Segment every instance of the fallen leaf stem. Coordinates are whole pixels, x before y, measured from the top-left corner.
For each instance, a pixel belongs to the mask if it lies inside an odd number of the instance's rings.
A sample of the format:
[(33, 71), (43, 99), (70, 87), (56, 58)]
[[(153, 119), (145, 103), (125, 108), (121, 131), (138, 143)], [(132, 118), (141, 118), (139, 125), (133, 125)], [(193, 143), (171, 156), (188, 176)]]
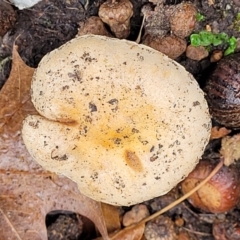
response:
[(141, 40), (142, 32), (143, 28), (146, 18), (145, 14), (144, 14), (141, 26), (136, 40), (135, 42), (139, 44)]

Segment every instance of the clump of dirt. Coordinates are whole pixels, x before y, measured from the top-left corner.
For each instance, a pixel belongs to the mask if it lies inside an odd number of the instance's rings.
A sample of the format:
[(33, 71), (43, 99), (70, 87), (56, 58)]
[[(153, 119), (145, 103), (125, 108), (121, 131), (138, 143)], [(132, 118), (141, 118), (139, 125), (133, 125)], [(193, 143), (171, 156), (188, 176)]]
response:
[(27, 65), (32, 67), (36, 67), (43, 56), (52, 50), (60, 46), (74, 37), (77, 32), (79, 22), (86, 18), (86, 12), (80, 2), (76, 0), (66, 1), (60, 0), (58, 1), (42, 1), (31, 8), (22, 10), (14, 9), (16, 13), (17, 19), (15, 23), (12, 27), (0, 40), (1, 45), (0, 50), (0, 62), (1, 69), (0, 86), (2, 86), (8, 75), (10, 67), (9, 58), (11, 56), (13, 43), (17, 45), (20, 55)]

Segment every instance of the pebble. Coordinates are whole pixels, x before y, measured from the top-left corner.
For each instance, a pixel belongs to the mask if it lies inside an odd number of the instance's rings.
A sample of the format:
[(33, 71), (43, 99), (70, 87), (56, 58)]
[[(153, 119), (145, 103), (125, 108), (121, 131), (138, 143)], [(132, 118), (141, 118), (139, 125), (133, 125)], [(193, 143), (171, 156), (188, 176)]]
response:
[(123, 219), (123, 225), (126, 227), (138, 222), (139, 222), (143, 219), (149, 216), (150, 214), (148, 209), (146, 205), (142, 204), (138, 204), (140, 205), (135, 205), (132, 209), (124, 214)]

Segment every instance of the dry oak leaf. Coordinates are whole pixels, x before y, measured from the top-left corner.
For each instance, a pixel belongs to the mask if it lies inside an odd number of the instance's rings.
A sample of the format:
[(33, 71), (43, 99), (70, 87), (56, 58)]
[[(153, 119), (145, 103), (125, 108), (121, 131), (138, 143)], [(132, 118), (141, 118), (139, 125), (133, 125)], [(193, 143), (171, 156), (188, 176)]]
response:
[(105, 221), (106, 226), (108, 233), (116, 232), (117, 231), (121, 229), (120, 215), (120, 211), (121, 212), (119, 207), (111, 205), (105, 203), (101, 203), (101, 206), (103, 214)]
[(220, 152), (224, 159), (224, 164), (227, 166), (231, 165), (235, 160), (239, 160), (240, 158), (240, 134), (235, 134), (237, 135), (231, 136), (233, 137), (227, 136), (222, 139)]
[(104, 239), (109, 239), (107, 233), (100, 203), (81, 195), (75, 183), (63, 176), (58, 176), (44, 170), (36, 163), (32, 159), (28, 153), (23, 143), (21, 136), (21, 129), (22, 121), (27, 114), (37, 113), (30, 100), (30, 83), (34, 69), (26, 66), (18, 54), (16, 46), (13, 47), (13, 59), (12, 68), (9, 79), (0, 92), (0, 230), (0, 239), (8, 240), (47, 240), (47, 233), (45, 225), (45, 217), (48, 212), (55, 210), (66, 210), (76, 212), (87, 217), (93, 221)]
[(231, 134), (231, 130), (224, 127), (222, 127), (214, 126), (211, 130), (211, 134), (210, 139), (217, 139), (227, 136), (230, 132)]
[(112, 237), (111, 236), (111, 240), (141, 240), (143, 236), (145, 227), (145, 225), (143, 222), (142, 224), (138, 224), (125, 228)]

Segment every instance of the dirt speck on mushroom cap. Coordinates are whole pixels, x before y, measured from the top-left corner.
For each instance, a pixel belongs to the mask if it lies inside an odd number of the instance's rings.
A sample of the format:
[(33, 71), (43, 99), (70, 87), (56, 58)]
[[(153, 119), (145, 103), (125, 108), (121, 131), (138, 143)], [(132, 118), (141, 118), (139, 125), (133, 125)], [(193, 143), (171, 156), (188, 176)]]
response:
[(34, 75), (32, 86), (32, 101), (41, 116), (29, 116), (24, 121), (22, 135), (28, 150), (35, 160), (42, 165), (45, 169), (65, 175), (77, 183), (79, 188), (82, 193), (98, 201), (106, 202), (115, 205), (132, 205), (150, 199), (168, 192), (194, 168), (200, 158), (209, 139), (211, 123), (207, 105), (202, 91), (191, 75), (180, 65), (166, 56), (146, 46), (127, 41), (98, 36), (86, 35), (72, 40), (44, 57)]

